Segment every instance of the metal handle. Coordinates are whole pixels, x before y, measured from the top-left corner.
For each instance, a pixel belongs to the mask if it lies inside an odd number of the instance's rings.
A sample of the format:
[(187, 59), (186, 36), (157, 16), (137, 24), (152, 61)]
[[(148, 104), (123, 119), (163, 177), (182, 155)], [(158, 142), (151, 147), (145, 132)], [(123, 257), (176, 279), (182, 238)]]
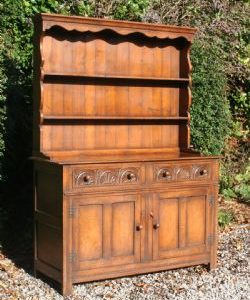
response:
[(89, 175), (85, 175), (83, 178), (83, 180), (86, 184), (87, 183), (90, 181), (90, 176)]
[(159, 228), (161, 226), (159, 225), (161, 224), (157, 223), (153, 225), (153, 227), (155, 230)]
[(128, 173), (127, 175), (127, 179), (130, 181), (136, 178), (135, 174), (133, 173)]
[(144, 227), (140, 224), (141, 225), (137, 225), (136, 228), (137, 231), (141, 231), (143, 228)]
[(169, 177), (170, 176), (170, 172), (168, 171), (163, 171), (162, 173), (162, 177)]
[(206, 176), (208, 173), (209, 172), (205, 169), (202, 169), (200, 172), (201, 177), (202, 176)]
[(162, 178), (171, 179), (171, 175), (169, 171), (166, 170), (161, 173)]

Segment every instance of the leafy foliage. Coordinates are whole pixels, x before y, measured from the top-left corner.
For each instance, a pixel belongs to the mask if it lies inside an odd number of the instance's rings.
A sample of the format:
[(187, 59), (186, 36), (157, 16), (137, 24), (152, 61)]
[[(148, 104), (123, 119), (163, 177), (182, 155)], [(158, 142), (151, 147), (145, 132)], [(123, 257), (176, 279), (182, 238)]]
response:
[(227, 80), (223, 68), (218, 47), (206, 41), (197, 40), (193, 46), (191, 54), (192, 54), (193, 74), (192, 73), (193, 83), (193, 104), (191, 108), (191, 121), (192, 143), (201, 151), (206, 154), (220, 154), (221, 150), (223, 147), (225, 138), (230, 134), (230, 125), (231, 119), (229, 103), (226, 97), (226, 86)]
[(231, 211), (223, 210), (219, 210), (218, 217), (218, 222), (219, 226), (223, 229), (229, 225), (234, 221), (234, 216), (232, 212)]
[(220, 190), (223, 195), (227, 200), (239, 198), (242, 201), (249, 202), (249, 190), (248, 186), (250, 185), (249, 174), (249, 164), (250, 150), (250, 146), (248, 142), (248, 138), (244, 131), (237, 129), (234, 129), (234, 133), (237, 130), (237, 134), (236, 137), (231, 137), (230, 142), (226, 146), (224, 152), (224, 158), (221, 163), (220, 178)]
[(236, 199), (236, 198), (244, 202), (249, 203), (250, 203), (250, 164), (248, 164), (241, 172), (233, 176), (229, 177), (230, 182), (226, 184), (224, 189), (222, 189), (222, 193), (226, 200)]
[(120, 19), (135, 20), (141, 20), (142, 16), (144, 15), (145, 11), (149, 4), (149, 0), (123, 0), (118, 5), (114, 14), (114, 18)]
[(250, 203), (250, 165), (248, 165), (245, 170), (245, 172), (241, 174), (237, 174), (235, 177), (235, 179), (237, 183), (235, 187), (235, 191), (241, 200), (242, 199), (247, 202)]

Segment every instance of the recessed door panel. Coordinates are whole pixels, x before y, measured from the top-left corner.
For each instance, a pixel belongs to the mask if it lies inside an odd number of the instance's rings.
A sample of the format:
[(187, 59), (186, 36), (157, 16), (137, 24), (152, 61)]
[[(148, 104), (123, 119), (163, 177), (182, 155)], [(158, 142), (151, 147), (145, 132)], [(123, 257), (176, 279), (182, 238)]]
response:
[(135, 202), (127, 202), (125, 203), (116, 203), (112, 204), (112, 256), (125, 256), (134, 254), (134, 241), (135, 219)]
[(160, 225), (158, 233), (159, 235), (159, 247), (160, 251), (165, 250), (174, 249), (178, 247), (178, 199), (172, 198), (174, 199), (162, 199), (159, 203), (159, 220), (161, 225)]
[(186, 210), (187, 216), (186, 224), (187, 232), (187, 246), (191, 246), (196, 245), (203, 244), (205, 243), (206, 225), (206, 197), (204, 196), (198, 196), (194, 197), (188, 197), (187, 202), (187, 212)]
[(98, 259), (102, 258), (103, 228), (103, 205), (99, 204), (85, 205), (79, 206), (79, 246), (78, 244), (79, 250), (79, 254), (81, 258), (89, 260)]

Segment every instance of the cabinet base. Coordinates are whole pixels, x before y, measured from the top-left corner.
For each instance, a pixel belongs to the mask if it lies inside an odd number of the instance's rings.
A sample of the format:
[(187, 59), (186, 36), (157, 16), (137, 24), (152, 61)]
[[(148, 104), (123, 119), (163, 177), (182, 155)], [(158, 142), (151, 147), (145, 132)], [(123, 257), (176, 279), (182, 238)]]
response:
[[(164, 262), (144, 263), (129, 265), (122, 269), (117, 266), (114, 268), (106, 268), (106, 271), (97, 269), (82, 271), (73, 272), (72, 277), (62, 281), (57, 271), (51, 272), (51, 267), (47, 266), (45, 268), (45, 264), (37, 261), (34, 269), (35, 277), (38, 272), (56, 281), (60, 284), (60, 291), (63, 296), (67, 296), (71, 294), (72, 290), (73, 284), (78, 283), (82, 283), (101, 280), (117, 278), (125, 276), (130, 276), (149, 273), (156, 272), (165, 271), (180, 268), (193, 266), (200, 265), (207, 265), (210, 270), (214, 269), (216, 266), (216, 264), (212, 264), (208, 254), (200, 254), (202, 255), (197, 255), (192, 258), (188, 257), (177, 258), (179, 259), (174, 258)], [(49, 268), (50, 272), (46, 272)]]

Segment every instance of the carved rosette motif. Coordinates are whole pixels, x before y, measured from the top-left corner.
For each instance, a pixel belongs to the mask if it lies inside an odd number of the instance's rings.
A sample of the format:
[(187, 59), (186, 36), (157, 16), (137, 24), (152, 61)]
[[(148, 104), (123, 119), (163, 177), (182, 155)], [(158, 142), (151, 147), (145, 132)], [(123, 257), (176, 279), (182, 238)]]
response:
[(178, 181), (179, 180), (191, 179), (192, 168), (188, 169), (190, 168), (176, 168), (175, 171), (175, 177)]
[(83, 186), (87, 186), (114, 185), (137, 183), (139, 180), (139, 170), (135, 168), (130, 168), (128, 169), (124, 169), (94, 170), (74, 170), (73, 175), (73, 179), (74, 185), (79, 187)]
[(156, 175), (156, 181), (171, 181), (186, 180), (205, 179), (210, 177), (210, 170), (208, 166), (204, 166), (190, 165), (191, 166), (187, 166), (167, 167), (157, 168), (155, 173)]

